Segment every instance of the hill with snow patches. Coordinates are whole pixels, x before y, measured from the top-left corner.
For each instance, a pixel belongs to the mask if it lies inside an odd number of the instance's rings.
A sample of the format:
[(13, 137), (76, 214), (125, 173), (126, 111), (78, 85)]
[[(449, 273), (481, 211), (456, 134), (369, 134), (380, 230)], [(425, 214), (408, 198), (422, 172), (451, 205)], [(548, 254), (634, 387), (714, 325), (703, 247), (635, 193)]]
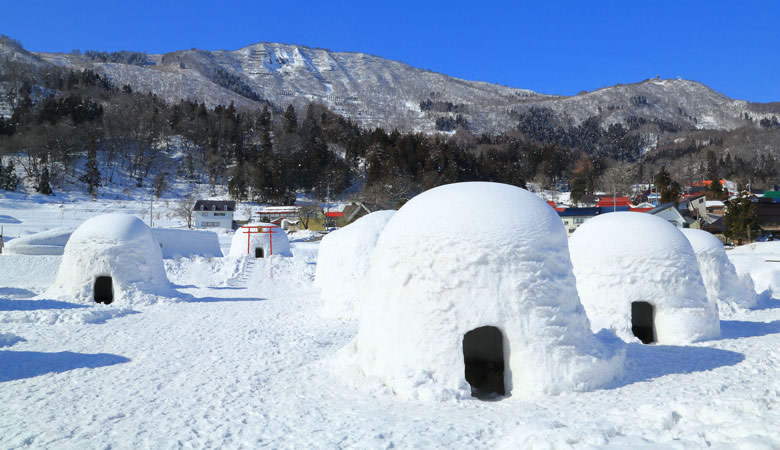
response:
[(117, 85), (128, 85), (135, 91), (152, 92), (169, 101), (193, 99), (211, 106), (233, 102), (237, 105), (252, 107), (266, 101), (281, 107), (292, 104), (301, 109), (307, 102), (319, 102), (336, 112), (366, 127), (380, 126), (389, 130), (434, 132), (437, 128), (436, 121), (461, 117), (473, 133), (504, 131), (516, 127), (515, 114), (533, 108), (550, 108), (563, 124), (577, 125), (589, 117), (600, 117), (606, 124), (623, 123), (638, 118), (651, 122), (671, 123), (682, 129), (730, 130), (778, 115), (780, 106), (731, 99), (695, 81), (650, 79), (639, 83), (616, 85), (570, 97), (545, 94), (483, 82), (462, 80), (365, 53), (338, 52), (289, 44), (259, 43), (232, 51), (185, 50), (148, 56), (145, 65), (126, 64), (93, 60), (82, 54), (27, 53), (27, 57), (70, 68), (91, 68), (105, 74)]

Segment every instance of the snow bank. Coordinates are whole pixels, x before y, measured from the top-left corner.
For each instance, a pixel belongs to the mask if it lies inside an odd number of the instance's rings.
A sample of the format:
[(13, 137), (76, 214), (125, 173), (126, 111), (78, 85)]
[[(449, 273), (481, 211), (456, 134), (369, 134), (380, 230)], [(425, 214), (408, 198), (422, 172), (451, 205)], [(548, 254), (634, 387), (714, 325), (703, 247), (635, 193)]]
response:
[(654, 307), (653, 322), (656, 342), (667, 344), (682, 344), (713, 338), (720, 335), (719, 317), (716, 303), (708, 301), (694, 252), (687, 239), (676, 227), (656, 216), (632, 212), (614, 212), (589, 219), (572, 234), (569, 244), (578, 291), (594, 331), (604, 328), (613, 330), (624, 341), (632, 341), (636, 339), (632, 331), (632, 302), (648, 302)]
[[(616, 338), (599, 340), (593, 334), (577, 294), (568, 254), (566, 233), (558, 216), (544, 201), (526, 190), (503, 184), (478, 182), (453, 184), (432, 189), (410, 200), (391, 218), (379, 238), (371, 258), (366, 295), (359, 309), (359, 332), (354, 342), (341, 355), (356, 364), (359, 371), (405, 398), (442, 400), (467, 397), (473, 392), (465, 376), (464, 336), (478, 328), (489, 326), (498, 328), (502, 345), (474, 352), (472, 358), (481, 358), (484, 350), (503, 351), (503, 376), (492, 374), (491, 383), (502, 382), (507, 394), (519, 397), (574, 390), (584, 391), (606, 383), (622, 372), (624, 353), (622, 344)], [(475, 211), (490, 211), (490, 221)]]
[(749, 275), (753, 280), (756, 290), (760, 293), (767, 291), (776, 298), (780, 298), (780, 241), (771, 241), (769, 242), (759, 242), (741, 246), (729, 251), (728, 254), (729, 258), (736, 268), (737, 272), (740, 276)]
[(682, 232), (688, 240), (694, 249), (708, 297), (711, 302), (717, 302), (721, 313), (726, 311), (733, 312), (739, 309), (751, 308), (756, 305), (757, 299), (753, 283), (749, 276), (739, 277), (734, 266), (729, 260), (721, 241), (710, 233), (702, 230), (692, 229), (683, 229)]
[[(291, 256), (289, 241), (286, 232), (276, 225), (268, 223), (259, 222), (245, 225), (236, 230), (232, 238), (229, 255), (232, 256), (247, 256), (249, 250), (249, 255), (255, 256), (256, 249), (262, 248), (263, 257), (267, 256), (273, 253), (274, 255)], [(273, 229), (273, 238), (268, 237), (272, 234), (266, 232), (261, 234), (257, 232), (260, 227), (265, 227), (264, 230)], [(251, 230), (253, 233), (246, 233)], [(250, 239), (249, 246), (247, 240)], [(271, 253), (271, 244), (273, 248)]]
[(24, 236), (10, 241), (3, 250), (3, 254), (30, 255), (62, 255), (66, 244), (74, 228), (70, 227), (62, 227)]
[(151, 231), (161, 247), (163, 258), (170, 259), (199, 256), (202, 257), (223, 257), (222, 252), (220, 248), (217, 234), (209, 231), (203, 231), (176, 229), (160, 229), (156, 228)]
[(57, 298), (73, 300), (83, 303), (93, 303), (95, 286), (98, 277), (110, 276), (113, 294), (113, 303), (122, 306), (138, 303), (150, 303), (158, 301), (162, 297), (174, 297), (178, 295), (170, 286), (163, 266), (161, 249), (148, 226), (135, 216), (123, 214), (105, 214), (87, 220), (73, 232), (65, 248), (58, 274), (54, 285), (48, 294)]
[(349, 319), (355, 318), (355, 307), (359, 302), (368, 270), (370, 258), (380, 234), (396, 211), (378, 211), (365, 216), (344, 228), (331, 232), (322, 239), (318, 255), (314, 286), (320, 288), (323, 305), (321, 312), (326, 317)]
[(0, 286), (6, 287), (31, 288), (41, 290), (48, 287), (55, 281), (57, 272), (63, 257), (47, 255), (45, 256), (21, 255), (3, 254), (0, 254)]

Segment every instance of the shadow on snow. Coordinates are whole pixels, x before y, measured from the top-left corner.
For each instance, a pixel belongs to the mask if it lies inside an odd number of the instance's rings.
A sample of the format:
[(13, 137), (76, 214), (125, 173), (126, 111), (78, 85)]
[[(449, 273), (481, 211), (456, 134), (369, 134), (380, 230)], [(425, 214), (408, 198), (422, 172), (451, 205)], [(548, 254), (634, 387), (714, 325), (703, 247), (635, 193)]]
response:
[(255, 302), (264, 301), (267, 299), (261, 298), (231, 298), (211, 297), (207, 297), (197, 298), (193, 297), (185, 300), (185, 302), (192, 303), (205, 303), (228, 302)]
[(44, 310), (67, 309), (88, 308), (88, 306), (61, 301), (51, 300), (18, 300), (0, 299), (0, 311), (25, 311)]
[(0, 382), (4, 382), (34, 377), (52, 373), (60, 373), (82, 368), (96, 368), (129, 362), (128, 358), (116, 355), (103, 353), (95, 354), (88, 354), (68, 352), (47, 353), (41, 352), (13, 351), (0, 351)]
[(6, 296), (12, 298), (28, 298), (35, 297), (37, 294), (34, 292), (27, 289), (20, 288), (4, 287), (0, 287), (0, 296)]
[(667, 375), (709, 371), (720, 367), (736, 365), (746, 359), (743, 354), (726, 350), (704, 347), (681, 346), (649, 345), (634, 343), (626, 345), (626, 366), (625, 374), (622, 380), (617, 380), (604, 388), (613, 389), (639, 382), (648, 381)]
[(731, 321), (727, 320), (720, 321), (721, 331), (721, 339), (731, 339), (763, 336), (780, 333), (780, 320), (769, 322), (759, 322), (739, 321), (735, 320)]

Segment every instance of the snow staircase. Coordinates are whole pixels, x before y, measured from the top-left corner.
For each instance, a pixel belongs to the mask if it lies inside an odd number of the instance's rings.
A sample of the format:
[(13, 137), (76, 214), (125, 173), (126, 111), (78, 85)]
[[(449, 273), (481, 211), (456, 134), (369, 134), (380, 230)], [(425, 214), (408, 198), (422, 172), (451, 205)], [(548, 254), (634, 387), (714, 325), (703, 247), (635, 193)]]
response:
[(250, 279), (251, 279), (256, 266), (256, 260), (251, 258), (247, 258), (242, 270), (234, 277), (229, 280), (227, 284), (232, 287), (247, 287)]

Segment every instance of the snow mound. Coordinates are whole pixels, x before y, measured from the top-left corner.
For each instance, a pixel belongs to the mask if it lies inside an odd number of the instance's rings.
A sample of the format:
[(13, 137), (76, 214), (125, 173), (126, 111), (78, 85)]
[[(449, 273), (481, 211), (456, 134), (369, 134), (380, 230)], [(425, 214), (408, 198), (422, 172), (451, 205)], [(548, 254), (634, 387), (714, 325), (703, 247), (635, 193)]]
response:
[(380, 234), (396, 211), (379, 211), (366, 215), (348, 226), (330, 233), (323, 238), (320, 246), (315, 275), (314, 286), (320, 288), (323, 305), (320, 312), (327, 317), (349, 319), (355, 318), (355, 308), (359, 301), (368, 271), (370, 258)]
[(0, 255), (0, 286), (11, 286), (22, 288), (34, 289), (36, 292), (44, 290), (54, 282), (62, 257), (47, 255), (42, 256), (24, 255), (12, 255), (4, 253)]
[(632, 212), (613, 212), (590, 219), (578, 228), (570, 238), (569, 245), (578, 291), (594, 331), (606, 328), (612, 330), (623, 340), (632, 342), (636, 339), (632, 330), (632, 302), (647, 302), (653, 307), (651, 320), (656, 342), (664, 344), (684, 344), (717, 337), (720, 333), (718, 310), (715, 302), (709, 302), (693, 249), (683, 234), (675, 227), (663, 219), (652, 215)]
[(66, 244), (74, 228), (70, 227), (62, 227), (24, 236), (10, 241), (3, 250), (3, 253), (21, 255), (62, 255)]
[(708, 296), (711, 302), (717, 302), (721, 313), (727, 311), (732, 312), (742, 309), (748, 309), (756, 305), (757, 299), (753, 283), (749, 276), (739, 277), (734, 266), (729, 260), (721, 241), (710, 233), (702, 230), (692, 229), (683, 229), (682, 232), (693, 247)]
[[(507, 394), (518, 397), (593, 389), (621, 374), (625, 355), (622, 342), (603, 333), (601, 340), (591, 333), (589, 321), (578, 298), (567, 248), (567, 237), (558, 215), (542, 200), (526, 190), (504, 184), (475, 182), (453, 184), (434, 188), (410, 200), (389, 220), (372, 253), (365, 297), (359, 308), (359, 330), (356, 338), (341, 355), (369, 380), (353, 379), (354, 384), (378, 381), (403, 398), (430, 400), (444, 400), (479, 395), (478, 384), (501, 385)], [(482, 370), (483, 380), (465, 378), (471, 369)], [(475, 212), (490, 211), (490, 221)]]
[(110, 302), (123, 306), (158, 302), (163, 297), (177, 297), (178, 295), (171, 287), (164, 269), (161, 250), (150, 229), (144, 222), (134, 216), (123, 214), (106, 214), (94, 217), (86, 221), (74, 231), (66, 245), (55, 283), (47, 295), (62, 299), (74, 300), (81, 303), (93, 303), (95, 299), (95, 287), (98, 283), (98, 278), (109, 277), (112, 298)]
[[(259, 222), (245, 225), (236, 230), (232, 238), (229, 255), (238, 257), (245, 256), (253, 256), (257, 255), (258, 249), (262, 249), (262, 258), (272, 254), (274, 255), (291, 256), (289, 241), (286, 232), (276, 225), (268, 223)], [(257, 232), (261, 229), (267, 232)], [(274, 233), (268, 233), (269, 228)]]

